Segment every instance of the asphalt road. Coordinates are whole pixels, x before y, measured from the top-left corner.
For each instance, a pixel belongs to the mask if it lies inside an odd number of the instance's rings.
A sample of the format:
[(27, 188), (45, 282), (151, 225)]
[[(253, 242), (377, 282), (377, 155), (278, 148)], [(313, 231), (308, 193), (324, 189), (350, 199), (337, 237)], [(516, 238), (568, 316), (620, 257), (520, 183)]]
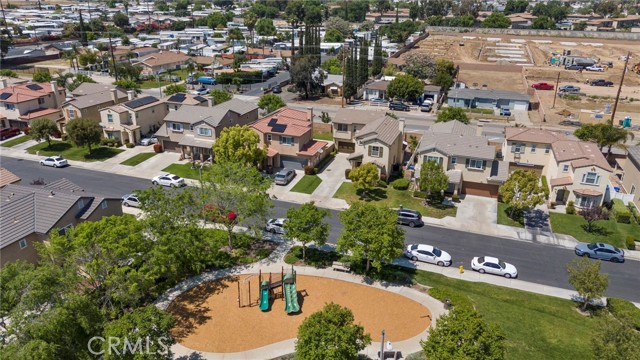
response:
[[(425, 243), (437, 246), (451, 254), (454, 266), (463, 265), (469, 269), (471, 257), (486, 255), (495, 256), (518, 267), (519, 279), (545, 285), (570, 289), (565, 269), (565, 265), (576, 257), (572, 250), (546, 245), (463, 232), (441, 227), (426, 226), (421, 228), (406, 228), (406, 243)], [(89, 191), (118, 197), (137, 189), (147, 188), (152, 185), (148, 179), (137, 178), (70, 167), (58, 169), (40, 166), (37, 162), (2, 157), (0, 164), (22, 178), (25, 185), (36, 179), (42, 177), (46, 183), (65, 177)], [(638, 280), (640, 273), (640, 261), (628, 261), (624, 264), (602, 263), (602, 271), (609, 274), (609, 288), (606, 295), (619, 297), (638, 302), (640, 298), (640, 288)], [(329, 221), (331, 225), (330, 242), (336, 243), (341, 227), (336, 211), (332, 211)], [(273, 217), (285, 217), (287, 209), (298, 205), (274, 200)]]

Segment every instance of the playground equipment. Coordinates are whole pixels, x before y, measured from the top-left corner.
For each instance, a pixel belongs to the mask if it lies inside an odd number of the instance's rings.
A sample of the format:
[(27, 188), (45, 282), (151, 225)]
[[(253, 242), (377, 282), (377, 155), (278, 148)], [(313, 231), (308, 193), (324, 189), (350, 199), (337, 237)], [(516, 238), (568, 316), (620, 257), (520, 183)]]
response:
[(273, 281), (272, 273), (269, 273), (268, 280), (263, 280), (261, 270), (259, 273), (259, 282), (260, 286), (259, 297), (259, 306), (261, 311), (269, 311), (271, 304), (271, 300), (281, 297), (285, 300), (285, 310), (287, 314), (296, 313), (300, 311), (300, 306), (298, 301), (298, 297), (296, 285), (296, 274), (292, 266), (291, 272), (285, 274), (283, 267), (278, 281)]
[(285, 303), (285, 310), (287, 314), (296, 313), (300, 311), (300, 306), (298, 301), (298, 297), (296, 285), (296, 275), (295, 271), (292, 266), (291, 273), (287, 273), (283, 278), (284, 293)]

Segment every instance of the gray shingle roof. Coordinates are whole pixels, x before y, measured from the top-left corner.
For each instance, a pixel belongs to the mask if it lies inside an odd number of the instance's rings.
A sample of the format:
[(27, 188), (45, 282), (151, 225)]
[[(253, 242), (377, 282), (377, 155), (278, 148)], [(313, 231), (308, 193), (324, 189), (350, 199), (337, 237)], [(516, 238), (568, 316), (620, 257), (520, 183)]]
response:
[(389, 146), (391, 146), (396, 139), (401, 134), (399, 121), (388, 116), (385, 116), (367, 124), (357, 132), (356, 139), (360, 140), (364, 142), (371, 140), (377, 140)]
[(628, 148), (628, 152), (627, 156), (639, 171), (640, 169), (640, 146), (636, 146)]
[(462, 89), (454, 89), (449, 91), (448, 96), (450, 98), (466, 99), (471, 100), (478, 98), (487, 99), (491, 99), (496, 100), (505, 99), (523, 101), (530, 101), (529, 95), (510, 91), (498, 90), (485, 90), (464, 88)]
[[(69, 101), (67, 104), (71, 105), (79, 109), (83, 109), (92, 106), (105, 104), (106, 105), (112, 105), (113, 103), (112, 96), (110, 91), (104, 91), (102, 92), (94, 93), (86, 95), (80, 96)], [(127, 100), (127, 94), (121, 91), (117, 91), (117, 97), (119, 101)]]
[(382, 111), (364, 110), (344, 108), (339, 108), (333, 120), (333, 123), (346, 124), (366, 124), (374, 120), (382, 118), (385, 116), (386, 112)]
[(436, 123), (429, 127), (429, 132), (436, 133), (461, 134), (468, 135), (476, 135), (476, 129), (457, 120), (452, 121)]
[(485, 138), (473, 135), (453, 134), (427, 132), (421, 139), (417, 150), (417, 154), (421, 154), (435, 150), (440, 152), (448, 156), (459, 156), (487, 160), (493, 160), (495, 157), (495, 147), (488, 145)]
[(122, 92), (126, 95), (126, 91), (113, 85), (96, 83), (87, 83), (85, 82), (80, 85), (70, 93), (75, 96), (83, 96), (111, 90), (115, 88)]
[(244, 101), (236, 99), (233, 99), (212, 107), (194, 106), (182, 106), (177, 110), (169, 113), (164, 119), (165, 121), (185, 123), (194, 124), (202, 121), (214, 127), (217, 127), (228, 112), (231, 111), (241, 115), (243, 115), (259, 108), (254, 104)]

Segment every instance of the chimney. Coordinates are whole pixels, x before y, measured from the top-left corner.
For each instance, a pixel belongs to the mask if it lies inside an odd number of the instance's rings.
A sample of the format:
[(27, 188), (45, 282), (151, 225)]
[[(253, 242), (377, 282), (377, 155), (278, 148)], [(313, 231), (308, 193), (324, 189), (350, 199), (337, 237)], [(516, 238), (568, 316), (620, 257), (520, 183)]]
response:
[(214, 105), (214, 101), (212, 97), (209, 97), (208, 100), (208, 105), (209, 107), (213, 107)]
[(110, 90), (111, 96), (111, 98), (114, 104), (117, 104), (118, 102), (117, 89), (112, 89)]
[(127, 93), (128, 101), (130, 101), (134, 100), (135, 95), (135, 91), (131, 90), (128, 90)]
[(405, 126), (405, 120), (403, 119), (401, 119), (398, 121), (399, 125), (399, 131), (403, 134), (404, 134)]
[(307, 107), (307, 114), (309, 121), (313, 123), (314, 114), (313, 111), (313, 107)]
[(51, 89), (53, 93), (54, 107), (54, 108), (58, 108), (59, 107), (58, 90), (58, 86), (56, 81), (51, 81)]
[(4, 79), (0, 79), (0, 88), (3, 89), (7, 87), (7, 80), (3, 78)]

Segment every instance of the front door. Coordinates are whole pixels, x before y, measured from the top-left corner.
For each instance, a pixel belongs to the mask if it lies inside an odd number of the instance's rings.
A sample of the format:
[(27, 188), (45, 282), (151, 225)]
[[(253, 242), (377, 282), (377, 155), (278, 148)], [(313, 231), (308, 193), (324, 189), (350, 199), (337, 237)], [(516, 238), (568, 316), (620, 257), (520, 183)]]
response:
[(558, 204), (562, 204), (564, 203), (565, 195), (565, 191), (567, 191), (563, 189), (559, 189), (558, 191), (557, 189), (557, 194), (555, 202)]

